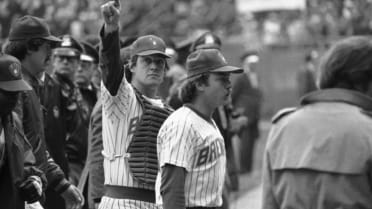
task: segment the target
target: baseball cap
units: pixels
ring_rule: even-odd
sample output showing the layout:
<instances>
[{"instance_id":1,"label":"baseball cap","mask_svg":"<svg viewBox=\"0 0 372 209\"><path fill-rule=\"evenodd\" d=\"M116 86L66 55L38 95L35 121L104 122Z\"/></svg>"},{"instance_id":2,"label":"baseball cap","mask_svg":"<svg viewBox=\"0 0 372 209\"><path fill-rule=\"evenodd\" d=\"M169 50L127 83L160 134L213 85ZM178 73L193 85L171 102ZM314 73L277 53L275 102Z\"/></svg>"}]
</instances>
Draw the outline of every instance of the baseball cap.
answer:
<instances>
[{"instance_id":1,"label":"baseball cap","mask_svg":"<svg viewBox=\"0 0 372 209\"><path fill-rule=\"evenodd\" d=\"M23 91L30 90L32 89L30 85L22 79L21 69L21 65L20 61L16 58L10 55L0 53L0 89L7 91Z\"/></svg>"},{"instance_id":2,"label":"baseball cap","mask_svg":"<svg viewBox=\"0 0 372 209\"><path fill-rule=\"evenodd\" d=\"M10 30L8 39L11 41L25 40L35 38L40 38L51 41L59 42L62 40L50 34L49 28L45 20L34 16L27 15L17 19L12 26Z\"/></svg>"},{"instance_id":3,"label":"baseball cap","mask_svg":"<svg viewBox=\"0 0 372 209\"><path fill-rule=\"evenodd\" d=\"M166 45L164 41L160 38L154 35L145 35L147 36L142 36L137 39L132 45L132 56L135 55L143 56L155 54L159 54L167 58L171 57L165 53L166 47Z\"/></svg>"},{"instance_id":4,"label":"baseball cap","mask_svg":"<svg viewBox=\"0 0 372 209\"><path fill-rule=\"evenodd\" d=\"M243 69L236 67L228 65L226 61L221 52L217 49L200 49L196 51L191 53L187 58L186 63L187 74L187 78L190 78L199 75L203 73L216 73L220 72L231 73L239 73L243 72Z\"/></svg>"},{"instance_id":5,"label":"baseball cap","mask_svg":"<svg viewBox=\"0 0 372 209\"><path fill-rule=\"evenodd\" d=\"M80 54L84 52L84 50L82 46L76 39L69 35L64 35L61 37L62 41L57 44L56 47L53 51L53 55L67 56L74 57L80 57Z\"/></svg>"},{"instance_id":6,"label":"baseball cap","mask_svg":"<svg viewBox=\"0 0 372 209\"><path fill-rule=\"evenodd\" d=\"M222 43L220 38L216 35L211 32L206 32L197 38L192 44L190 50L191 52L200 49L221 49L221 47Z\"/></svg>"}]
</instances>

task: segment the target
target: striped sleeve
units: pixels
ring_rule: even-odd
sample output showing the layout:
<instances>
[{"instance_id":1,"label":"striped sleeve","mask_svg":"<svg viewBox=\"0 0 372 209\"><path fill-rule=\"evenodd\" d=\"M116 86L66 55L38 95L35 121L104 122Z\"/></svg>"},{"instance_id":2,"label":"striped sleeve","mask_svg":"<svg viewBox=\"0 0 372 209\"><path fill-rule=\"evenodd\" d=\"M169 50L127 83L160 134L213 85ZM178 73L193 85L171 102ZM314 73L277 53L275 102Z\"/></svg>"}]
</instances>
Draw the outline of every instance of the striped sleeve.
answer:
<instances>
[{"instance_id":1,"label":"striped sleeve","mask_svg":"<svg viewBox=\"0 0 372 209\"><path fill-rule=\"evenodd\" d=\"M192 127L190 123L189 124L185 117L178 121L175 116L170 119L166 121L160 130L158 137L158 141L159 163L160 167L164 166L165 164L169 164L184 168L188 171L191 171L192 163L193 149L191 141L193 138L194 132L192 131Z\"/></svg>"}]
</instances>

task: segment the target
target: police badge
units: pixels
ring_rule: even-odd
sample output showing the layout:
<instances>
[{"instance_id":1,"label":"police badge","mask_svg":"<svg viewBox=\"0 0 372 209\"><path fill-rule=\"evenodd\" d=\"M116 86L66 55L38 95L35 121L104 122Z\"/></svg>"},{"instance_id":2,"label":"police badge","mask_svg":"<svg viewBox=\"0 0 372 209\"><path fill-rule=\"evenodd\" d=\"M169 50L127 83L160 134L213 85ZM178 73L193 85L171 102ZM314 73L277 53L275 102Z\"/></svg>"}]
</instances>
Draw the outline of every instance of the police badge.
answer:
<instances>
[{"instance_id":1,"label":"police badge","mask_svg":"<svg viewBox=\"0 0 372 209\"><path fill-rule=\"evenodd\" d=\"M60 114L59 108L56 106L54 106L53 109L53 114L55 118L59 118Z\"/></svg>"}]
</instances>

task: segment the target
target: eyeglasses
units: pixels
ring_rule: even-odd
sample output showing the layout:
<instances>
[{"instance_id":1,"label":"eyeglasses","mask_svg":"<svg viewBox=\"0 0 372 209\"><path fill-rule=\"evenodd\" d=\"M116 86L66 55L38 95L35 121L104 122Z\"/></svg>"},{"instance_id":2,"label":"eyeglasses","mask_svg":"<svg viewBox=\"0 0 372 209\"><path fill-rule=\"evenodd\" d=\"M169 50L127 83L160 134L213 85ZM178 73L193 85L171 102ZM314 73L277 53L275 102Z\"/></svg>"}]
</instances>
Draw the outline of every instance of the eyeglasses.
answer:
<instances>
[{"instance_id":1,"label":"eyeglasses","mask_svg":"<svg viewBox=\"0 0 372 209\"><path fill-rule=\"evenodd\" d=\"M55 55L54 54L54 59L58 62L63 62L61 61L67 60L68 62L72 62L80 60L79 59L79 57L73 56L56 55Z\"/></svg>"},{"instance_id":2,"label":"eyeglasses","mask_svg":"<svg viewBox=\"0 0 372 209\"><path fill-rule=\"evenodd\" d=\"M166 62L164 58L156 57L146 56L142 56L141 58L143 63L147 66L151 65L153 63L157 66L163 69L164 67L165 69L165 66Z\"/></svg>"}]
</instances>

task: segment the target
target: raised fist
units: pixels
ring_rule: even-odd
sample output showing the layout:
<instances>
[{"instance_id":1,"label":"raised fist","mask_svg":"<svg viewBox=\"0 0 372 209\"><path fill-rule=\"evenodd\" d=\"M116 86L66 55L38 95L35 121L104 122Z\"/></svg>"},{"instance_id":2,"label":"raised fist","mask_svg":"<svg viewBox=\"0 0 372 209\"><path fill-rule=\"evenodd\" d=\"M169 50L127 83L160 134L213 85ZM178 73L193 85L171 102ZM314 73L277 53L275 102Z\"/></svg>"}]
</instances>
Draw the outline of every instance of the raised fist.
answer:
<instances>
[{"instance_id":1,"label":"raised fist","mask_svg":"<svg viewBox=\"0 0 372 209\"><path fill-rule=\"evenodd\" d=\"M110 1L106 3L101 6L101 11L106 27L113 27L117 28L119 24L120 12L120 0L115 0L117 1Z\"/></svg>"}]
</instances>

